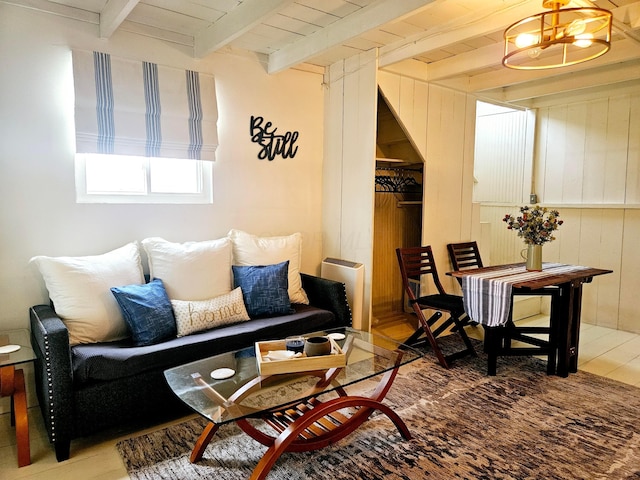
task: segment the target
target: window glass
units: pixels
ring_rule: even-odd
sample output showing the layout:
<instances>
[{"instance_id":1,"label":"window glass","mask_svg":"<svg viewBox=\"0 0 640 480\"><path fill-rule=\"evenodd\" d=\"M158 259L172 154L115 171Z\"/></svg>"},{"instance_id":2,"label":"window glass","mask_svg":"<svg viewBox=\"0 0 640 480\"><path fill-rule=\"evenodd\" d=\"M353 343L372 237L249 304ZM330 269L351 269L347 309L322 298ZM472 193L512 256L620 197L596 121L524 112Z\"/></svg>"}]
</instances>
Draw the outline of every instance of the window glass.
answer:
<instances>
[{"instance_id":1,"label":"window glass","mask_svg":"<svg viewBox=\"0 0 640 480\"><path fill-rule=\"evenodd\" d=\"M195 204L212 203L212 161L135 157L118 155L76 154L76 195L78 203L191 203Z\"/></svg>"},{"instance_id":2,"label":"window glass","mask_svg":"<svg viewBox=\"0 0 640 480\"><path fill-rule=\"evenodd\" d=\"M113 155L86 155L85 159L86 171L86 190L88 194L114 194L123 193L142 194L146 193L146 171L144 159L139 157L129 157Z\"/></svg>"},{"instance_id":3,"label":"window glass","mask_svg":"<svg viewBox=\"0 0 640 480\"><path fill-rule=\"evenodd\" d=\"M199 165L197 160L180 160L160 158L151 158L150 165L151 192L158 193L189 193L194 194L199 193Z\"/></svg>"}]
</instances>

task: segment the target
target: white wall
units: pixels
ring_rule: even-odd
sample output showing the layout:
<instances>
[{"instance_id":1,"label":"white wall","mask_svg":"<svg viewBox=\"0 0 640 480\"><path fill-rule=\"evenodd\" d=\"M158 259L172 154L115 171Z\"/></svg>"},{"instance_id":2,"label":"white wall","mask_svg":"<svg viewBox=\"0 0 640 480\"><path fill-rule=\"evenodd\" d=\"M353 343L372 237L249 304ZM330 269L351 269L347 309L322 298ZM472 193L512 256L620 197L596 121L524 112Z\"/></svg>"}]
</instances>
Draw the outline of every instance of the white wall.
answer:
<instances>
[{"instance_id":1,"label":"white wall","mask_svg":"<svg viewBox=\"0 0 640 480\"><path fill-rule=\"evenodd\" d=\"M47 301L47 295L39 276L27 263L33 255L73 255L100 254L129 242L151 236L161 236L172 241L202 240L223 237L232 227L258 234L285 234L300 231L304 237L302 271L318 274L322 253L322 222L321 215L323 140L323 91L321 75L293 70L270 76L255 58L218 54L204 61L192 60L190 49L119 31L109 40L98 40L98 26L58 17L0 3L0 183L0 329L28 327L28 306ZM120 56L147 60L176 67L205 71L215 75L219 110L218 130L220 143L214 168L214 202L210 206L76 204L74 188L74 144L70 48L96 49ZM258 147L249 140L249 120L251 115L262 115L282 131L299 131L298 152L294 159L257 160Z\"/></svg>"}]
</instances>

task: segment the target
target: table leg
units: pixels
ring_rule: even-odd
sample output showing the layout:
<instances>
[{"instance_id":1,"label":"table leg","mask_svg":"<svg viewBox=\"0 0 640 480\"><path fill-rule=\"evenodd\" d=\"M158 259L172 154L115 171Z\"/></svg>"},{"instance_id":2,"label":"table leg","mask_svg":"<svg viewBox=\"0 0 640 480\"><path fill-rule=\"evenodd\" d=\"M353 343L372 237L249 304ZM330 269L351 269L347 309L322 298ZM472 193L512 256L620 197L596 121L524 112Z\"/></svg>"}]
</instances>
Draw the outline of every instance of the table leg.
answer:
<instances>
[{"instance_id":1,"label":"table leg","mask_svg":"<svg viewBox=\"0 0 640 480\"><path fill-rule=\"evenodd\" d=\"M213 423L214 422L209 422L204 429L202 433L198 439L192 451L190 458L190 462L194 463L200 460L206 448L217 431L219 426Z\"/></svg>"},{"instance_id":2,"label":"table leg","mask_svg":"<svg viewBox=\"0 0 640 480\"><path fill-rule=\"evenodd\" d=\"M492 376L496 376L497 366L497 358L502 346L502 339L505 327L492 327L484 326L484 350L488 357L487 375Z\"/></svg>"},{"instance_id":3,"label":"table leg","mask_svg":"<svg viewBox=\"0 0 640 480\"><path fill-rule=\"evenodd\" d=\"M547 358L547 375L554 375L557 373L557 369L559 344L559 329L562 322L559 321L557 312L559 308L558 302L560 301L558 294L554 293L551 297L549 327L549 350Z\"/></svg>"},{"instance_id":4,"label":"table leg","mask_svg":"<svg viewBox=\"0 0 640 480\"><path fill-rule=\"evenodd\" d=\"M557 368L556 372L558 376L567 377L569 372L569 363L572 346L571 344L572 330L575 319L573 314L574 298L574 289L570 283L560 285L560 295L558 299L558 306L556 319L558 331L558 353Z\"/></svg>"},{"instance_id":5,"label":"table leg","mask_svg":"<svg viewBox=\"0 0 640 480\"><path fill-rule=\"evenodd\" d=\"M18 466L22 467L31 464L30 453L29 432L27 408L26 393L24 378L24 372L20 369L16 370L14 366L12 365L0 368L0 396L11 396L11 424L16 426L16 440L18 456Z\"/></svg>"},{"instance_id":6,"label":"table leg","mask_svg":"<svg viewBox=\"0 0 640 480\"><path fill-rule=\"evenodd\" d=\"M30 451L29 430L27 408L26 393L23 370L20 369L15 372L15 388L13 396L14 412L18 457L18 462L19 468L31 464Z\"/></svg>"},{"instance_id":7,"label":"table leg","mask_svg":"<svg viewBox=\"0 0 640 480\"><path fill-rule=\"evenodd\" d=\"M573 287L573 298L572 300L573 320L570 333L570 346L568 362L568 371L571 373L576 373L578 369L579 338L581 318L582 292L582 281L575 281Z\"/></svg>"}]
</instances>

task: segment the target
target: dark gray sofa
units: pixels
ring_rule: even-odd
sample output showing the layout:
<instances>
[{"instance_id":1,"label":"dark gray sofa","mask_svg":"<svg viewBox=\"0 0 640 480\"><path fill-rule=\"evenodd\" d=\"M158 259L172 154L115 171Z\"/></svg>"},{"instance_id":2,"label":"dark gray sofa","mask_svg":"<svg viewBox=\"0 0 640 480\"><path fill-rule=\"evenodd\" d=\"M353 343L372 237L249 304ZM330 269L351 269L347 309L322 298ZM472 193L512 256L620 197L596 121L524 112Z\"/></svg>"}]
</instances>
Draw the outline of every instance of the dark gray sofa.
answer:
<instances>
[{"instance_id":1,"label":"dark gray sofa","mask_svg":"<svg viewBox=\"0 0 640 480\"><path fill-rule=\"evenodd\" d=\"M351 325L351 312L347 302L344 284L302 273L302 283L311 305L294 305L295 313L271 318L261 318L168 340L159 344L135 348L127 341L70 346L68 332L63 322L50 305L37 305L30 308L31 341L36 357L35 366L36 390L50 441L54 446L58 462L69 458L71 440L114 426L142 422L155 422L185 414L188 410L171 391L164 380L163 372L168 368L251 345L256 341L283 338L287 336L336 327Z\"/></svg>"}]
</instances>

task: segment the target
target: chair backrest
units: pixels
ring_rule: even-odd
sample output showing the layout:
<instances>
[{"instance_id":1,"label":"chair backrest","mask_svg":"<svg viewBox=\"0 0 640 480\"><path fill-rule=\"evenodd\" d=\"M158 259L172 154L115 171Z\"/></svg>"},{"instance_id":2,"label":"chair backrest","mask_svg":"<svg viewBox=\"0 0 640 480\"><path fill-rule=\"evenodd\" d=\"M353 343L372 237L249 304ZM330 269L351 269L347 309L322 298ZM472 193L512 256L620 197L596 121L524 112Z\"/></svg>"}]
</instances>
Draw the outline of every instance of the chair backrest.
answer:
<instances>
[{"instance_id":1,"label":"chair backrest","mask_svg":"<svg viewBox=\"0 0 640 480\"><path fill-rule=\"evenodd\" d=\"M472 268L482 268L483 265L479 250L476 241L471 242L453 243L448 244L447 247L453 270L456 271Z\"/></svg>"},{"instance_id":2,"label":"chair backrest","mask_svg":"<svg viewBox=\"0 0 640 480\"><path fill-rule=\"evenodd\" d=\"M440 281L434 259L431 246L426 246L422 247L413 247L397 248L396 251L404 288L408 296L411 300L417 299L410 284L410 280L420 280L423 275L431 275L434 283L439 293L444 294L446 293Z\"/></svg>"}]
</instances>

